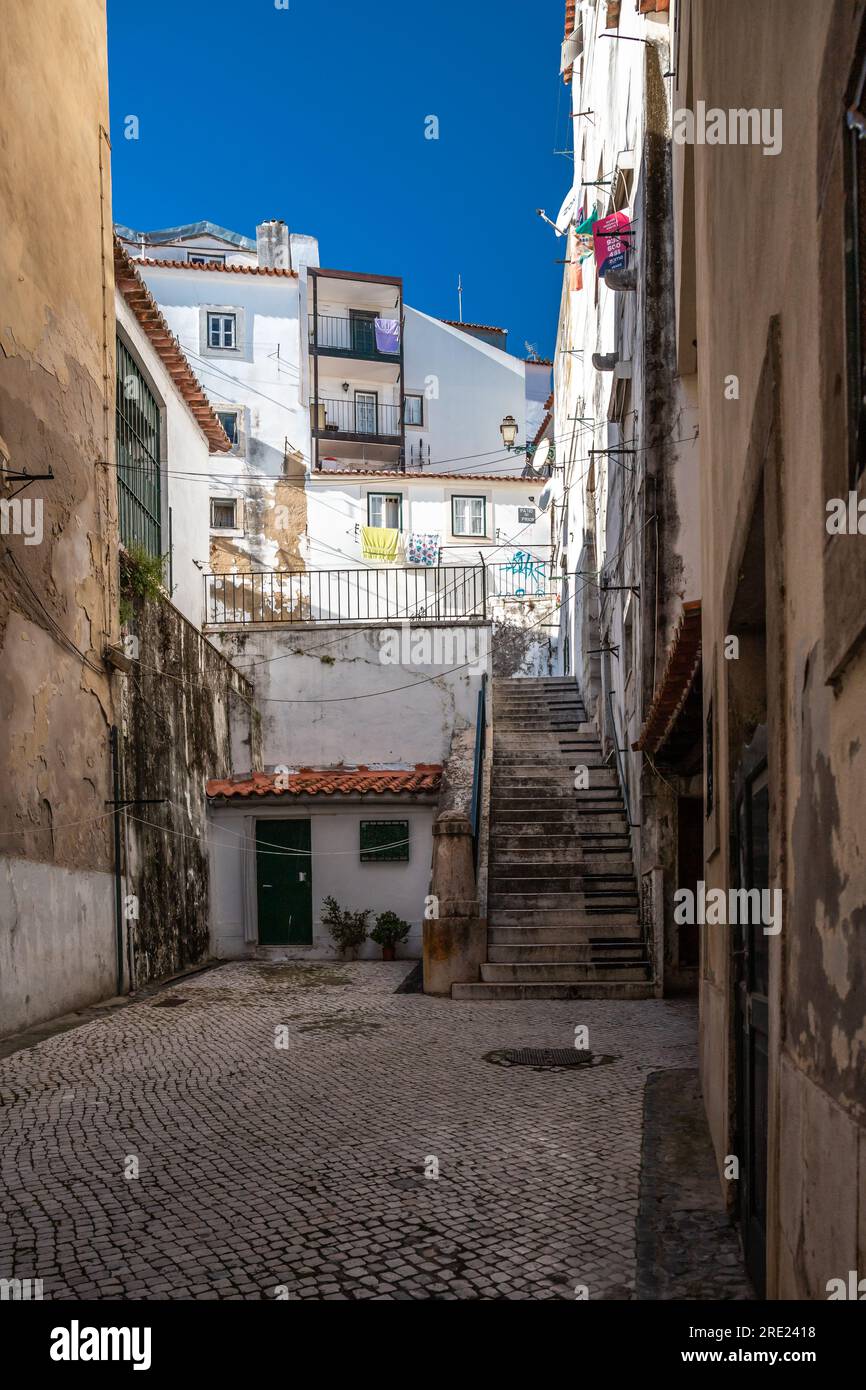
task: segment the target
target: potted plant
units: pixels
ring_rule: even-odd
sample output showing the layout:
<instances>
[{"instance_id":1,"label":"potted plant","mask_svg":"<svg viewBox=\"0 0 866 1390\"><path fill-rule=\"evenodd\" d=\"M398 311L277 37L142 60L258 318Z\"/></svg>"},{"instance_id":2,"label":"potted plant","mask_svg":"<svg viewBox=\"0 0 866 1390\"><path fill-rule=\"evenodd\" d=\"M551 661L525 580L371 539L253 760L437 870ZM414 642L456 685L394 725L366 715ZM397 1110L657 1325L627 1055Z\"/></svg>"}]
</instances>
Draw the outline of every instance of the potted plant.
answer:
<instances>
[{"instance_id":1,"label":"potted plant","mask_svg":"<svg viewBox=\"0 0 866 1390\"><path fill-rule=\"evenodd\" d=\"M328 896L323 899L322 923L328 927L330 935L345 957L354 959L358 949L366 939L368 934L368 922L372 909L357 911L342 909L332 896Z\"/></svg>"},{"instance_id":2,"label":"potted plant","mask_svg":"<svg viewBox=\"0 0 866 1390\"><path fill-rule=\"evenodd\" d=\"M387 911L377 916L376 924L370 934L370 938L382 947L382 960L391 961L396 959L396 945L405 942L409 934L410 924L398 917L394 912Z\"/></svg>"}]
</instances>

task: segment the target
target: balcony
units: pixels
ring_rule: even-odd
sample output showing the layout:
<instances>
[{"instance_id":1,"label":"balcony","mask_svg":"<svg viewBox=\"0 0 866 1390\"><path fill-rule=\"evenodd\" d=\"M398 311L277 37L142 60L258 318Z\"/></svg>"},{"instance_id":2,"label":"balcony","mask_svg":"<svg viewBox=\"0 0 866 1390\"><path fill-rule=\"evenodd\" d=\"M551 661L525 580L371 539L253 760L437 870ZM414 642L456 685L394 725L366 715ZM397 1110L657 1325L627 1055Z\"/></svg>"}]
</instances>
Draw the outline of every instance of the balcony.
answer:
<instances>
[{"instance_id":1,"label":"balcony","mask_svg":"<svg viewBox=\"0 0 866 1390\"><path fill-rule=\"evenodd\" d=\"M333 438L349 439L361 442L375 441L400 444L402 436L401 404L379 403L375 392L357 392L353 399L347 396L340 399L320 398L310 404L312 429L314 436L326 441Z\"/></svg>"},{"instance_id":2,"label":"balcony","mask_svg":"<svg viewBox=\"0 0 866 1390\"><path fill-rule=\"evenodd\" d=\"M398 363L400 359L400 340L402 328L398 332L396 343L381 330L377 330L374 315L360 315L349 317L337 317L323 313L309 315L309 343L312 350L320 354L365 360Z\"/></svg>"}]
</instances>

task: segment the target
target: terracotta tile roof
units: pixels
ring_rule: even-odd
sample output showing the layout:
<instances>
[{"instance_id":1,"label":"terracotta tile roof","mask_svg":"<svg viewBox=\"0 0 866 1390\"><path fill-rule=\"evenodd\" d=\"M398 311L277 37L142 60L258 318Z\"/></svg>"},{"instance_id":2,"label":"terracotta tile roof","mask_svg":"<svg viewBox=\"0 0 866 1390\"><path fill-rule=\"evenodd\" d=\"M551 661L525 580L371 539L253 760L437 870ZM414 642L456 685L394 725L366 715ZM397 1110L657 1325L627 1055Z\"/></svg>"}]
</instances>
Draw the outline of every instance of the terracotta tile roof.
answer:
<instances>
[{"instance_id":1,"label":"terracotta tile roof","mask_svg":"<svg viewBox=\"0 0 866 1390\"><path fill-rule=\"evenodd\" d=\"M527 365L543 366L544 367L549 368L553 366L553 361L548 359L544 359L532 357L528 357L523 359Z\"/></svg>"},{"instance_id":2,"label":"terracotta tile roof","mask_svg":"<svg viewBox=\"0 0 866 1390\"><path fill-rule=\"evenodd\" d=\"M701 665L702 655L702 634L701 601L684 603L682 616L670 647L665 670L639 737L632 745L633 750L654 753L661 748L669 736L685 703Z\"/></svg>"},{"instance_id":3,"label":"terracotta tile roof","mask_svg":"<svg viewBox=\"0 0 866 1390\"><path fill-rule=\"evenodd\" d=\"M574 32L576 21L577 0L566 0L565 17L564 39L567 39ZM571 84L573 73L573 64L563 72L563 80L566 85Z\"/></svg>"},{"instance_id":4,"label":"terracotta tile roof","mask_svg":"<svg viewBox=\"0 0 866 1390\"><path fill-rule=\"evenodd\" d=\"M434 793L440 789L443 769L441 764L417 764L414 769L371 769L367 766L324 770L305 768L283 775L281 780L285 785L276 786L277 773L255 773L237 778L208 780L206 787L208 798L225 800L287 796L294 797L319 795L400 794Z\"/></svg>"},{"instance_id":5,"label":"terracotta tile roof","mask_svg":"<svg viewBox=\"0 0 866 1390\"><path fill-rule=\"evenodd\" d=\"M554 393L552 390L544 404L544 410L552 410L554 402Z\"/></svg>"},{"instance_id":6,"label":"terracotta tile roof","mask_svg":"<svg viewBox=\"0 0 866 1390\"><path fill-rule=\"evenodd\" d=\"M498 482L521 481L520 476L513 474L487 474L478 472L466 473L402 472L398 470L352 469L339 469L323 468L310 474L312 479L327 477L377 477L407 479L420 479L427 482L441 480L456 480L465 482L478 481L493 481Z\"/></svg>"},{"instance_id":7,"label":"terracotta tile roof","mask_svg":"<svg viewBox=\"0 0 866 1390\"><path fill-rule=\"evenodd\" d=\"M115 284L151 342L173 380L174 384L206 438L212 453L229 451L232 445L179 344L169 327L133 262L119 240L115 236L114 245Z\"/></svg>"},{"instance_id":8,"label":"terracotta tile roof","mask_svg":"<svg viewBox=\"0 0 866 1390\"><path fill-rule=\"evenodd\" d=\"M553 418L552 412L548 409L543 421L532 441L532 446L537 446L541 443L546 431L551 423Z\"/></svg>"},{"instance_id":9,"label":"terracotta tile roof","mask_svg":"<svg viewBox=\"0 0 866 1390\"><path fill-rule=\"evenodd\" d=\"M182 269L186 271L197 271L261 275L288 278L297 278L297 272L293 270L264 267L254 264L226 264L218 262L203 263L168 259L158 259L147 257L137 257L134 264L160 268Z\"/></svg>"},{"instance_id":10,"label":"terracotta tile roof","mask_svg":"<svg viewBox=\"0 0 866 1390\"><path fill-rule=\"evenodd\" d=\"M669 11L670 5L670 0L639 0L638 6L640 14Z\"/></svg>"},{"instance_id":11,"label":"terracotta tile roof","mask_svg":"<svg viewBox=\"0 0 866 1390\"><path fill-rule=\"evenodd\" d=\"M440 321L447 325L463 330L472 330L488 332L507 336L508 330L500 327L462 321L456 321L441 319Z\"/></svg>"}]
</instances>

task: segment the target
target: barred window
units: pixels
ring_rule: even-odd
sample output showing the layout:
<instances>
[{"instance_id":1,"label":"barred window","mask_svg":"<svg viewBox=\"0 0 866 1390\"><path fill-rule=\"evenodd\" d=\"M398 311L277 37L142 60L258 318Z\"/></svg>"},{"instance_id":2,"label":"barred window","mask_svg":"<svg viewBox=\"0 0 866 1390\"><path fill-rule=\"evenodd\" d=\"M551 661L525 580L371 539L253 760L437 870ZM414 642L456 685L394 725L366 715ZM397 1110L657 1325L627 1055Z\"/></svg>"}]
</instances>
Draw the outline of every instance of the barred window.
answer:
<instances>
[{"instance_id":1,"label":"barred window","mask_svg":"<svg viewBox=\"0 0 866 1390\"><path fill-rule=\"evenodd\" d=\"M155 558L161 555L160 407L125 343L118 337L116 349L116 450L120 538L126 547L139 546Z\"/></svg>"}]
</instances>

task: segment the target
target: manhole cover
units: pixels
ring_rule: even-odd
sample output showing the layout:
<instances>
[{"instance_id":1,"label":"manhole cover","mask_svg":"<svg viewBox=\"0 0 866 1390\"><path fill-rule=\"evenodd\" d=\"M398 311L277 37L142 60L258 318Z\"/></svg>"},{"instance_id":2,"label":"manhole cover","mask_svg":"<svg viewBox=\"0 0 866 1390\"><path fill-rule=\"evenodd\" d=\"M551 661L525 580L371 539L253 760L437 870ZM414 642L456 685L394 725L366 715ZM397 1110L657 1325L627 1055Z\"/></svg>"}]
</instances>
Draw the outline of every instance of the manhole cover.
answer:
<instances>
[{"instance_id":1,"label":"manhole cover","mask_svg":"<svg viewBox=\"0 0 866 1390\"><path fill-rule=\"evenodd\" d=\"M591 1051L574 1048L547 1049L528 1048L511 1051L505 1051L502 1059L514 1065L549 1066L569 1066L586 1065L592 1063L592 1055Z\"/></svg>"},{"instance_id":2,"label":"manhole cover","mask_svg":"<svg viewBox=\"0 0 866 1390\"><path fill-rule=\"evenodd\" d=\"M181 1005L187 1002L184 998L170 997L156 1002L152 1007L173 1007Z\"/></svg>"}]
</instances>

